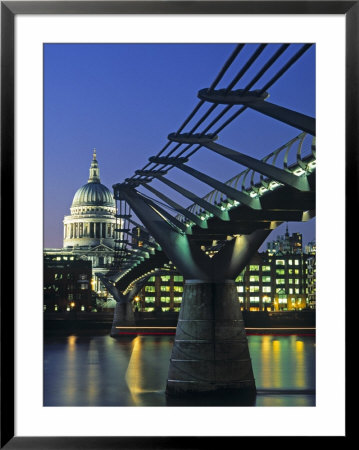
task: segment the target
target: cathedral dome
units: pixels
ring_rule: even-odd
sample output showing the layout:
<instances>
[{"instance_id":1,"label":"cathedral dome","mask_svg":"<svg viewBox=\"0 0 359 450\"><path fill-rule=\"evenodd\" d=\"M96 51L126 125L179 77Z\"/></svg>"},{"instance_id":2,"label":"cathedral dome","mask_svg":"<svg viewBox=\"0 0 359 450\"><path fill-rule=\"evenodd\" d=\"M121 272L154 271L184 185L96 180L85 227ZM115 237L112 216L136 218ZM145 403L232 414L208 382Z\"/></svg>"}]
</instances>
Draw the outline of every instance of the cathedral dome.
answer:
<instances>
[{"instance_id":1,"label":"cathedral dome","mask_svg":"<svg viewBox=\"0 0 359 450\"><path fill-rule=\"evenodd\" d=\"M73 198L72 207L91 206L104 206L115 207L115 201L112 194L107 187L102 184L98 182L90 182L78 189Z\"/></svg>"}]
</instances>

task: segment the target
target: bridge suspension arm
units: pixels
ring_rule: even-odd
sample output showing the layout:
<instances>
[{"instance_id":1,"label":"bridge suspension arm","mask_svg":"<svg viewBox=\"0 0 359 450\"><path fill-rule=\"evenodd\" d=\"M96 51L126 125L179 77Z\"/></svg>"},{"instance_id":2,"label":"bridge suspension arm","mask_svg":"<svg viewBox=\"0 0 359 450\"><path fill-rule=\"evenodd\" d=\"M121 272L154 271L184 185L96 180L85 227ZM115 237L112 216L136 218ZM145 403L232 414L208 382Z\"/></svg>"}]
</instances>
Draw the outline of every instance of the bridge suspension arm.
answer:
<instances>
[{"instance_id":1,"label":"bridge suspension arm","mask_svg":"<svg viewBox=\"0 0 359 450\"><path fill-rule=\"evenodd\" d=\"M228 221L229 220L229 216L227 211L223 211L217 206L211 204L197 196L191 192L187 190L173 182L167 179L162 176L158 176L159 180L184 196L188 198L200 206L207 211L211 213L220 219Z\"/></svg>"},{"instance_id":2,"label":"bridge suspension arm","mask_svg":"<svg viewBox=\"0 0 359 450\"><path fill-rule=\"evenodd\" d=\"M261 209L261 206L259 198L253 198L248 195L229 186L211 177L188 166L184 164L180 164L176 167L191 175L201 181L213 187L219 191L227 195L230 199L236 200L245 205L253 209Z\"/></svg>"},{"instance_id":3,"label":"bridge suspension arm","mask_svg":"<svg viewBox=\"0 0 359 450\"><path fill-rule=\"evenodd\" d=\"M207 223L207 221L203 220L202 220L197 216L191 212L175 202L151 186L147 184L144 184L144 187L147 189L159 198L160 198L190 221L194 222L196 224L201 228L208 228Z\"/></svg>"},{"instance_id":4,"label":"bridge suspension arm","mask_svg":"<svg viewBox=\"0 0 359 450\"><path fill-rule=\"evenodd\" d=\"M310 187L306 176L298 176L272 165L256 159L229 148L213 142L209 142L203 145L209 149L223 156L260 173L272 179L292 187L301 191L310 191Z\"/></svg>"},{"instance_id":5,"label":"bridge suspension arm","mask_svg":"<svg viewBox=\"0 0 359 450\"><path fill-rule=\"evenodd\" d=\"M255 91L236 90L236 91L223 92L223 90L211 91L208 89L203 89L198 92L198 97L203 100L216 104L237 105L243 105L263 114L287 124L315 136L316 132L316 123L315 118L306 115L269 102L264 99L268 96L268 94Z\"/></svg>"}]
</instances>

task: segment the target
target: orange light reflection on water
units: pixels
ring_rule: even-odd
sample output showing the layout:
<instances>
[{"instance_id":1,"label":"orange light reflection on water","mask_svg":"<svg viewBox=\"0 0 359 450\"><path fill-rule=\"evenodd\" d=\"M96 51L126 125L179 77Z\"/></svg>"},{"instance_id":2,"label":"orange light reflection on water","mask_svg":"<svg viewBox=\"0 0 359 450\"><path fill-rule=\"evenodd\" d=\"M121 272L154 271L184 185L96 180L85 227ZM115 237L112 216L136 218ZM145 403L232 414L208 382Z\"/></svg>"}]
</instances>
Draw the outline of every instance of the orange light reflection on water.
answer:
<instances>
[{"instance_id":1,"label":"orange light reflection on water","mask_svg":"<svg viewBox=\"0 0 359 450\"><path fill-rule=\"evenodd\" d=\"M304 354L304 345L303 341L297 340L296 339L295 346L295 359L296 363L295 374L295 380L294 380L296 388L303 388L306 386L306 382L305 378L306 370Z\"/></svg>"},{"instance_id":2,"label":"orange light reflection on water","mask_svg":"<svg viewBox=\"0 0 359 450\"><path fill-rule=\"evenodd\" d=\"M73 335L68 337L67 355L66 368L67 369L63 375L67 382L64 391L64 395L70 405L71 404L76 393L77 380L77 376L78 372L77 373L76 356L76 347L77 349L76 343L77 337Z\"/></svg>"}]
</instances>

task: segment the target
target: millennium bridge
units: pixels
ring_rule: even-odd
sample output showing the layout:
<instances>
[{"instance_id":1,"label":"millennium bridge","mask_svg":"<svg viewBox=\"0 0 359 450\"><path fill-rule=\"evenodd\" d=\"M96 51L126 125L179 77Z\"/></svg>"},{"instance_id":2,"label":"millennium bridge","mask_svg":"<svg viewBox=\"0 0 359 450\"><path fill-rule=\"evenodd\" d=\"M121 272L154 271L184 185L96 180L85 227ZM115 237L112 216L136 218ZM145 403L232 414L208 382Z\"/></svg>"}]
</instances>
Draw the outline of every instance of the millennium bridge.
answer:
<instances>
[{"instance_id":1,"label":"millennium bridge","mask_svg":"<svg viewBox=\"0 0 359 450\"><path fill-rule=\"evenodd\" d=\"M117 204L116 265L101 280L114 297L117 303L111 335L116 335L116 326L134 323L132 300L150 277L175 268L184 278L184 291L169 368L166 393L170 395L227 390L255 392L255 383L235 280L271 232L285 221L307 221L315 216L315 181L316 163L315 140L315 119L286 107L268 101L271 87L280 81L284 74L300 61L311 45L292 45L252 45L253 53L243 52L246 45L240 44L235 49L209 87L201 87L197 94L199 101L177 131L169 130L166 145L154 156L150 156L144 166L122 182L112 186ZM288 142L281 142L278 132L278 146L261 159L253 158L250 149L245 153L226 145L225 139L221 140L221 131L248 112L269 117L273 122L278 121L293 130L293 138ZM239 165L238 174L225 182L211 176L204 170L195 169L191 163L195 154L205 163L210 151ZM210 192L202 198L191 189L172 180L173 168L183 172L211 188ZM240 69L229 84L219 89L222 79L234 62L239 62ZM245 76L261 56L261 63L249 80ZM191 201L190 206L182 206L177 197ZM264 58L269 49L271 54ZM167 194L169 188L173 195Z\"/></svg>"}]
</instances>

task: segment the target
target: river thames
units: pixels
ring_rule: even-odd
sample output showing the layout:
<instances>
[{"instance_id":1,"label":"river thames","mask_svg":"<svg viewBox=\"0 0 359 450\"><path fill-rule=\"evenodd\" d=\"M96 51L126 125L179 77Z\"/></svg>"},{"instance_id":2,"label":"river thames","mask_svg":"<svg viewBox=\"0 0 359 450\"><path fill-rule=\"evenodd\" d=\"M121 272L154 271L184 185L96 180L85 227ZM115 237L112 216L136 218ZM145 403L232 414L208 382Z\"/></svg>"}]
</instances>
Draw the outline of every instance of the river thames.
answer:
<instances>
[{"instance_id":1,"label":"river thames","mask_svg":"<svg viewBox=\"0 0 359 450\"><path fill-rule=\"evenodd\" d=\"M95 336L83 333L66 336L46 336L44 343L44 406L212 406L315 406L315 337L309 334L299 335L261 334L248 336L249 347L257 389L257 395L255 399L248 400L234 394L190 399L172 399L166 397L165 392L169 363L174 336L139 336L132 338L115 339L106 334L97 331Z\"/></svg>"}]
</instances>

